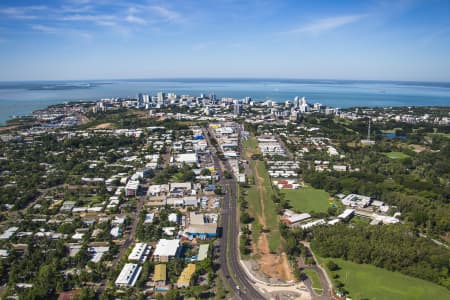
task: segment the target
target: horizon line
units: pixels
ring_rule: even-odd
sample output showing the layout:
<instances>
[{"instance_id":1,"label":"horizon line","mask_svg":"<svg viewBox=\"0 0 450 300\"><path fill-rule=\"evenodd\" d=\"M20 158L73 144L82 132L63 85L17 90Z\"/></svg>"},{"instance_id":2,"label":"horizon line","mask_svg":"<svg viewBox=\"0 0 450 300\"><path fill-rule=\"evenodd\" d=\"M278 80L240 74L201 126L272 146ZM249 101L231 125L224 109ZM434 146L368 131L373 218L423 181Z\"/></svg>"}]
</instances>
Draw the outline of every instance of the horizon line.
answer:
<instances>
[{"instance_id":1,"label":"horizon line","mask_svg":"<svg viewBox=\"0 0 450 300\"><path fill-rule=\"evenodd\" d=\"M439 83L450 84L450 81L430 80L419 80L375 79L354 79L346 78L348 79L326 78L313 78L291 77L234 77L196 76L182 76L178 77L141 77L119 78L105 78L71 79L41 79L43 80L36 79L14 80L0 80L0 83L35 82L60 82L81 81L85 82L90 81L119 81L142 80L300 80L323 81L337 81L376 82L391 82L414 83Z\"/></svg>"}]
</instances>

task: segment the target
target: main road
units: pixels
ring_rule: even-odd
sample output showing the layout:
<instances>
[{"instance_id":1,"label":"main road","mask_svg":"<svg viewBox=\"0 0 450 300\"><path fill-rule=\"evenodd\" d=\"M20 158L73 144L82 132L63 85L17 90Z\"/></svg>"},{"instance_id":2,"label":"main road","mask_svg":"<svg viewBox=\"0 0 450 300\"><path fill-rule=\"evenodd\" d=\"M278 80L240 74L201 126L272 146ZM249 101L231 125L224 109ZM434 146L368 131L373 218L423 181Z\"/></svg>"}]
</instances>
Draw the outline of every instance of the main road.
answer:
<instances>
[{"instance_id":1,"label":"main road","mask_svg":"<svg viewBox=\"0 0 450 300\"><path fill-rule=\"evenodd\" d=\"M218 159L216 151L212 145L209 135L214 136L214 134L209 131L204 133L212 149L211 154L219 176L220 176L220 185L223 186L225 194L222 204L222 212L221 216L222 222L222 236L220 240L220 253L219 260L224 279L228 285L234 292L236 298L244 300L250 300L265 299L261 293L255 288L255 284L252 280L248 278L247 273L243 270L240 262L238 242L239 237L240 225L237 214L237 183L234 177L228 178L224 178L224 168L232 174L232 169L228 162L223 163Z\"/></svg>"}]
</instances>

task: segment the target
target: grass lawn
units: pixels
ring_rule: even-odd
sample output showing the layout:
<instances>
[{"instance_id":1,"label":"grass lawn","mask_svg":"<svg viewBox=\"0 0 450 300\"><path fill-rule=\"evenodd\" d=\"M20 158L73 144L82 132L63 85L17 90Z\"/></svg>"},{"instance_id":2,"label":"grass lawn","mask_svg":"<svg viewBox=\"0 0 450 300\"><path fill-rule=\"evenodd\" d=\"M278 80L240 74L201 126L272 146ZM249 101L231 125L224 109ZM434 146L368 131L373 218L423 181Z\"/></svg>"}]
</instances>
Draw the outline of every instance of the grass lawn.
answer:
<instances>
[{"instance_id":1,"label":"grass lawn","mask_svg":"<svg viewBox=\"0 0 450 300\"><path fill-rule=\"evenodd\" d=\"M323 289L320 280L316 271L311 269L306 269L302 271L306 274L306 276L311 280L312 284L312 287L315 291L319 295L323 293Z\"/></svg>"},{"instance_id":2,"label":"grass lawn","mask_svg":"<svg viewBox=\"0 0 450 300\"><path fill-rule=\"evenodd\" d=\"M404 159L410 157L410 156L402 152L389 152L384 154L386 155L386 156L392 159Z\"/></svg>"},{"instance_id":3,"label":"grass lawn","mask_svg":"<svg viewBox=\"0 0 450 300\"><path fill-rule=\"evenodd\" d=\"M373 300L381 299L386 300L441 299L440 300L450 299L450 293L446 288L430 282L404 275L398 272L394 272L390 271L370 265L364 264L358 264L340 259L331 259L341 268L335 272L328 272L329 274L337 273L339 276L338 280L344 283L344 288L350 293L350 297L355 300L365 298ZM330 259L320 259L320 261L326 261Z\"/></svg>"},{"instance_id":4,"label":"grass lawn","mask_svg":"<svg viewBox=\"0 0 450 300\"><path fill-rule=\"evenodd\" d=\"M83 204L87 204L94 205L102 202L102 198L100 196L96 195L97 196L87 196L80 199L83 203Z\"/></svg>"},{"instance_id":5,"label":"grass lawn","mask_svg":"<svg viewBox=\"0 0 450 300\"><path fill-rule=\"evenodd\" d=\"M369 224L371 220L367 218L356 216L352 218L351 217L350 223L353 224L364 224L368 225Z\"/></svg>"},{"instance_id":6,"label":"grass lawn","mask_svg":"<svg viewBox=\"0 0 450 300\"><path fill-rule=\"evenodd\" d=\"M247 192L248 209L251 216L254 217L254 221L252 223L252 238L255 243L257 243L258 239L259 239L260 231L256 229L261 227L258 220L257 215L258 217L261 213L261 207L259 199L259 194L255 186L252 186L246 190Z\"/></svg>"},{"instance_id":7,"label":"grass lawn","mask_svg":"<svg viewBox=\"0 0 450 300\"><path fill-rule=\"evenodd\" d=\"M259 184L262 184L263 196L262 198L263 202L263 212L266 225L265 229L271 230L268 235L268 239L269 247L271 252L275 252L280 245L281 241L281 236L279 230L279 218L278 218L276 206L272 199L273 192L270 179L265 163L262 161L255 161L255 165L254 165L257 170L259 175L262 179ZM258 196L258 201L260 200Z\"/></svg>"},{"instance_id":8,"label":"grass lawn","mask_svg":"<svg viewBox=\"0 0 450 300\"><path fill-rule=\"evenodd\" d=\"M402 130L402 128L392 128L394 129L385 130L381 130L381 132L386 134L387 133L396 133L397 130Z\"/></svg>"},{"instance_id":9,"label":"grass lawn","mask_svg":"<svg viewBox=\"0 0 450 300\"><path fill-rule=\"evenodd\" d=\"M310 211L319 212L326 212L330 206L329 201L329 194L323 190L309 187L297 189L289 190L282 190L281 193L285 194L285 199L289 200L290 205L297 211L302 212L312 212Z\"/></svg>"},{"instance_id":10,"label":"grass lawn","mask_svg":"<svg viewBox=\"0 0 450 300\"><path fill-rule=\"evenodd\" d=\"M246 148L254 152L257 152L258 146L258 142L256 138L256 137L253 136L248 139L242 142L244 148Z\"/></svg>"}]
</instances>

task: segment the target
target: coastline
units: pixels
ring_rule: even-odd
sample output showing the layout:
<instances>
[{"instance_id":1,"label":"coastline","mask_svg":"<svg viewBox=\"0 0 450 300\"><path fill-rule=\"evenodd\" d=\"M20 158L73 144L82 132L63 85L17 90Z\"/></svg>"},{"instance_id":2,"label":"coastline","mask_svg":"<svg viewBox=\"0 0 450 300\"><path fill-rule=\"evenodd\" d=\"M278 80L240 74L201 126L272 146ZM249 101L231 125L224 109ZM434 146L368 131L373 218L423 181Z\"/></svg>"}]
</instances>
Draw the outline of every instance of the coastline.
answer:
<instances>
[{"instance_id":1,"label":"coastline","mask_svg":"<svg viewBox=\"0 0 450 300\"><path fill-rule=\"evenodd\" d=\"M72 101L97 101L104 98L136 98L138 93L148 93L155 96L158 91L173 92L179 95L188 94L194 96L216 94L218 98L225 97L240 99L250 97L257 101L272 100L279 102L291 100L296 96L306 96L308 100L314 103L319 102L328 106L344 108L365 106L370 107L415 106L450 106L450 83L440 82L383 81L317 79L265 79L261 78L227 79L183 78L185 79L140 79L67 81L0 82L0 125L4 126L12 116L22 116L31 114L35 110L44 109L50 105L59 104Z\"/></svg>"}]
</instances>

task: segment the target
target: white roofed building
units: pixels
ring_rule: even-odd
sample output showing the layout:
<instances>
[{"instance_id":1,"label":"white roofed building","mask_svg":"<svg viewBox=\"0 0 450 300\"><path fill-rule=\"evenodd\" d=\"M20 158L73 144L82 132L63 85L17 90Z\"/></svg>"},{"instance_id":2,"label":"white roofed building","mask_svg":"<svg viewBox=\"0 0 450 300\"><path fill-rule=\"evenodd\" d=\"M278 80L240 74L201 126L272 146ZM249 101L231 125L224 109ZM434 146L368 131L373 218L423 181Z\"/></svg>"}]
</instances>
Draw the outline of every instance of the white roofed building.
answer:
<instances>
[{"instance_id":1,"label":"white roofed building","mask_svg":"<svg viewBox=\"0 0 450 300\"><path fill-rule=\"evenodd\" d=\"M348 220L354 215L355 211L354 209L345 209L341 214L337 216L338 219L347 220Z\"/></svg>"},{"instance_id":2,"label":"white roofed building","mask_svg":"<svg viewBox=\"0 0 450 300\"><path fill-rule=\"evenodd\" d=\"M311 215L307 213L303 213L299 214L294 212L290 210L285 210L282 218L281 219L282 221L287 223L290 225L303 221L307 220L307 219L311 218Z\"/></svg>"},{"instance_id":3,"label":"white roofed building","mask_svg":"<svg viewBox=\"0 0 450 300\"><path fill-rule=\"evenodd\" d=\"M179 255L178 254L178 253L180 245L180 240L178 239L170 240L164 239L160 239L157 244L155 250L153 254L153 258L155 262L167 262L171 259Z\"/></svg>"},{"instance_id":4,"label":"white roofed building","mask_svg":"<svg viewBox=\"0 0 450 300\"><path fill-rule=\"evenodd\" d=\"M175 161L178 163L182 163L191 164L198 163L198 157L196 153L186 153L182 154L177 154L175 157Z\"/></svg>"},{"instance_id":5,"label":"white roofed building","mask_svg":"<svg viewBox=\"0 0 450 300\"><path fill-rule=\"evenodd\" d=\"M142 269L139 265L131 263L126 263L128 264L125 264L115 282L115 285L119 287L133 287L135 284L140 274Z\"/></svg>"},{"instance_id":6,"label":"white roofed building","mask_svg":"<svg viewBox=\"0 0 450 300\"><path fill-rule=\"evenodd\" d=\"M304 224L300 226L302 230L303 229L307 229L315 226L326 224L325 220L324 219L320 219L318 220L317 220Z\"/></svg>"},{"instance_id":7,"label":"white roofed building","mask_svg":"<svg viewBox=\"0 0 450 300\"><path fill-rule=\"evenodd\" d=\"M364 208L370 205L371 201L371 197L355 194L350 194L341 200L342 204L347 205L345 206L355 207Z\"/></svg>"},{"instance_id":8,"label":"white roofed building","mask_svg":"<svg viewBox=\"0 0 450 300\"><path fill-rule=\"evenodd\" d=\"M143 243L137 243L130 254L129 253L128 259L131 261L135 261L143 263L147 258L147 257L150 252L150 248L147 244Z\"/></svg>"},{"instance_id":9,"label":"white roofed building","mask_svg":"<svg viewBox=\"0 0 450 300\"><path fill-rule=\"evenodd\" d=\"M137 191L139 187L139 181L135 180L129 180L125 187L125 195L128 197L132 196L136 196Z\"/></svg>"}]
</instances>

